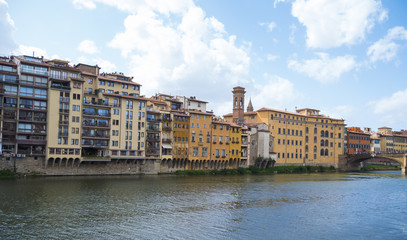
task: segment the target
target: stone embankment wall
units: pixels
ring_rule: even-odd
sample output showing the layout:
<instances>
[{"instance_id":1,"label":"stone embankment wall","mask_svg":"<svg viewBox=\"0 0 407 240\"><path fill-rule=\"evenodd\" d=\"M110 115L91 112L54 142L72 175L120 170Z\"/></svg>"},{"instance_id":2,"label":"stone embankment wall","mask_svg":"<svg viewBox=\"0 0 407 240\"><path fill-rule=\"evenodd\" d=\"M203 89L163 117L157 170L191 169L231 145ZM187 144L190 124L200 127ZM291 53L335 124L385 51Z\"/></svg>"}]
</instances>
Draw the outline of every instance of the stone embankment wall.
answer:
<instances>
[{"instance_id":1,"label":"stone embankment wall","mask_svg":"<svg viewBox=\"0 0 407 240\"><path fill-rule=\"evenodd\" d=\"M26 174L33 174L54 176L61 175L59 176L74 175L102 175L145 174L171 173L179 170L183 170L183 168L175 168L166 164L161 164L161 160L148 160L126 161L96 162L92 163L70 164L61 163L52 165L52 164L45 165L45 159L40 157L35 158L33 157L18 158L8 157L2 157L0 160L0 169L5 169L16 170L17 173Z\"/></svg>"}]
</instances>

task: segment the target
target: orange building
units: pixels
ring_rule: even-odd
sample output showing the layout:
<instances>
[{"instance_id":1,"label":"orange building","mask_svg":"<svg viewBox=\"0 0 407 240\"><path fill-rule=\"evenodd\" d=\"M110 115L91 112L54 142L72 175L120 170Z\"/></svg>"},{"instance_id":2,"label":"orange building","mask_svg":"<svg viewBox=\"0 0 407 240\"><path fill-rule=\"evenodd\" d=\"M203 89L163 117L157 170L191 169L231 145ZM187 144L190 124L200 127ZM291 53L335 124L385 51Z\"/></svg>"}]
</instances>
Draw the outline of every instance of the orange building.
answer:
<instances>
[{"instance_id":1,"label":"orange building","mask_svg":"<svg viewBox=\"0 0 407 240\"><path fill-rule=\"evenodd\" d=\"M358 127L348 127L347 130L347 153L350 154L355 154L370 153L371 149L371 145L370 147L371 142L370 138L370 134L366 133L365 133Z\"/></svg>"}]
</instances>

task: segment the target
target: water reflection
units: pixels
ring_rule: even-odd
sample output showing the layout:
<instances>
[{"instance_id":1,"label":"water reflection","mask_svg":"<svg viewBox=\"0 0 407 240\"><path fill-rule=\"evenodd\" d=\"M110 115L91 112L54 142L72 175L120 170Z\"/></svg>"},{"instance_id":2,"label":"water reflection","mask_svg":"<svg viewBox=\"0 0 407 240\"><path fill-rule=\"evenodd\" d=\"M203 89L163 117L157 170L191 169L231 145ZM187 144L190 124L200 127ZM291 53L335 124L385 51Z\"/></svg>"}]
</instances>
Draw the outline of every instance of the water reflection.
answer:
<instances>
[{"instance_id":1,"label":"water reflection","mask_svg":"<svg viewBox=\"0 0 407 240\"><path fill-rule=\"evenodd\" d=\"M405 217L407 202L406 178L397 174L381 172L375 173L278 175L264 176L216 176L212 177L146 176L92 177L70 177L27 179L8 181L0 181L0 230L3 239L39 238L155 239L291 239L364 238L381 239L390 237L407 238L407 222Z\"/></svg>"}]
</instances>

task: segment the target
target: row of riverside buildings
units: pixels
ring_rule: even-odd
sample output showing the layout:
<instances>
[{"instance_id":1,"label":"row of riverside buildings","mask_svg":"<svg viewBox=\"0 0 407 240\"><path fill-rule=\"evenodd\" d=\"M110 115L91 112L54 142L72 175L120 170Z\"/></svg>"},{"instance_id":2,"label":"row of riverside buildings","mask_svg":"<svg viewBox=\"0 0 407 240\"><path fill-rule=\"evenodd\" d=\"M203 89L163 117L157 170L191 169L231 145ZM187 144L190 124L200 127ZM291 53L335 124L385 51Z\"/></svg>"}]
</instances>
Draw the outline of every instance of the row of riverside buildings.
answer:
<instances>
[{"instance_id":1,"label":"row of riverside buildings","mask_svg":"<svg viewBox=\"0 0 407 240\"><path fill-rule=\"evenodd\" d=\"M282 165L316 165L337 166L339 155L372 152L407 152L406 132L393 132L388 128L381 128L376 135L356 128L345 128L344 120L331 118L320 114L318 110L307 108L291 112L265 108L254 111L250 100L245 112L245 88L236 86L233 90L233 112L220 118L206 108L207 102L192 97L174 96L159 93L149 98L140 95L141 85L121 73L99 73L100 67L84 64L70 65L68 61L27 56L0 57L0 152L3 163L12 160L14 165L20 161L33 161L46 174L48 169L66 166L86 168L95 165L104 166L134 164L141 168L149 169L153 172L169 172L182 169L213 169L246 167L252 165L260 167L267 167L273 164Z\"/></svg>"}]
</instances>

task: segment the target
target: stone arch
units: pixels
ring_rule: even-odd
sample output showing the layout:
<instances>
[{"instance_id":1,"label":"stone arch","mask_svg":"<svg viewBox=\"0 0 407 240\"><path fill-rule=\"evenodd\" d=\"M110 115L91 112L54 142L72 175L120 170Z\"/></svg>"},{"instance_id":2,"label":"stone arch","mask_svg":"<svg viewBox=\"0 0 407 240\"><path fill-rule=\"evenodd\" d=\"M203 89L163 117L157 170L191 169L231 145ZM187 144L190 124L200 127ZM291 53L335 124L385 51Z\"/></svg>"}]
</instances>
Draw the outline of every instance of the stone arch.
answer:
<instances>
[{"instance_id":1,"label":"stone arch","mask_svg":"<svg viewBox=\"0 0 407 240\"><path fill-rule=\"evenodd\" d=\"M49 158L46 164L46 168L49 164L50 165L52 166L55 160L55 159L51 157L52 158Z\"/></svg>"}]
</instances>

